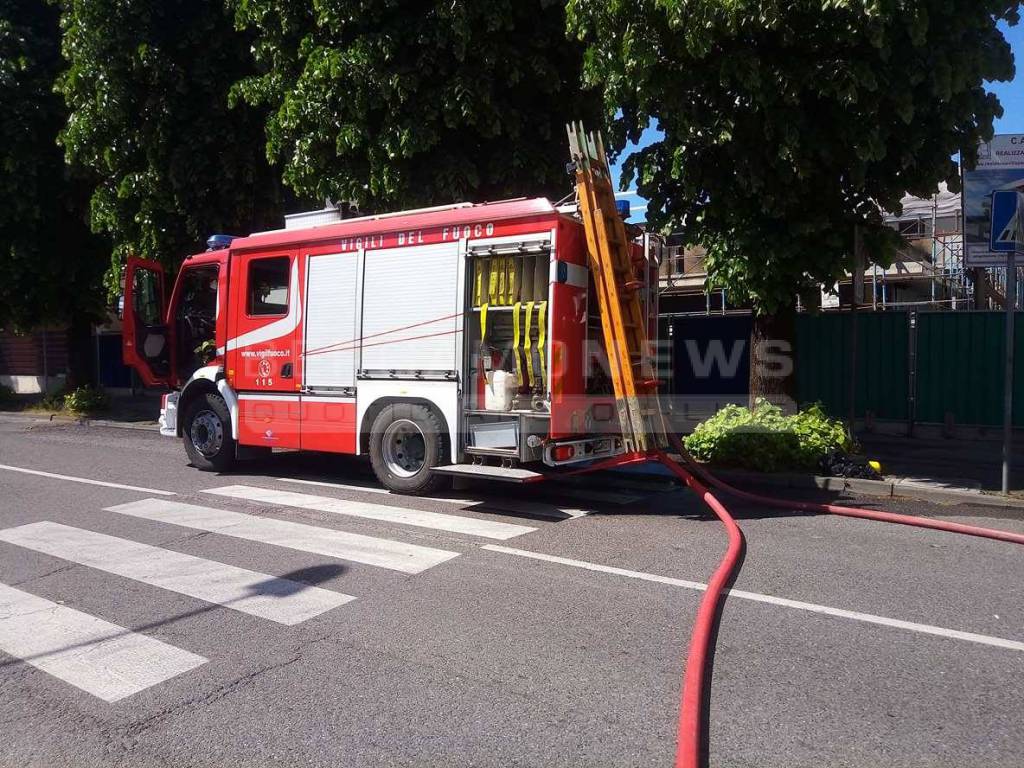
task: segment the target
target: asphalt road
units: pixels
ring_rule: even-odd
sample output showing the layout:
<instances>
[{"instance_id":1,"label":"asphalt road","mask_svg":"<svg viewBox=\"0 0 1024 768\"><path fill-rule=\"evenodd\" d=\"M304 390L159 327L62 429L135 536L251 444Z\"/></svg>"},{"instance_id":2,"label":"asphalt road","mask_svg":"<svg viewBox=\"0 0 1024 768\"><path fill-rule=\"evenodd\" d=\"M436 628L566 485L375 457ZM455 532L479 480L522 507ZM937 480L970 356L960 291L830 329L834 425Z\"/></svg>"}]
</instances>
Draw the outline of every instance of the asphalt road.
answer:
<instances>
[{"instance_id":1,"label":"asphalt road","mask_svg":"<svg viewBox=\"0 0 1024 768\"><path fill-rule=\"evenodd\" d=\"M674 752L681 674L700 590L725 548L723 531L690 494L654 481L604 474L573 486L519 489L489 485L426 500L380 493L363 462L332 457L280 455L220 477L189 468L180 444L149 432L8 420L0 426L0 766L670 766ZM712 766L1021 766L1024 760L1024 552L1014 545L844 518L783 513L732 503L749 544L741 573L723 610L713 674L709 751ZM887 508L1024 532L1024 518L1001 509L892 501Z\"/></svg>"}]
</instances>

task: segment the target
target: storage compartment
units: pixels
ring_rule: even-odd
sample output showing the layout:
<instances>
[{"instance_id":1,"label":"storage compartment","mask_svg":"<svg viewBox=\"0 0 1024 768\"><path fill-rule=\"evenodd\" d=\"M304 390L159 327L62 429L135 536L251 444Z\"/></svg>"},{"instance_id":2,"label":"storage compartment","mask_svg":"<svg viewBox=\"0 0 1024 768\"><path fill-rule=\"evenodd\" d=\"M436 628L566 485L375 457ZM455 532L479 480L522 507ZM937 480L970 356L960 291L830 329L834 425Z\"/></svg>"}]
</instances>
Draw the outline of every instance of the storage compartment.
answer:
<instances>
[{"instance_id":1,"label":"storage compartment","mask_svg":"<svg viewBox=\"0 0 1024 768\"><path fill-rule=\"evenodd\" d=\"M480 422L470 424L470 443L473 447L489 449L516 449L518 445L518 420L510 421Z\"/></svg>"},{"instance_id":2,"label":"storage compartment","mask_svg":"<svg viewBox=\"0 0 1024 768\"><path fill-rule=\"evenodd\" d=\"M459 259L458 242L366 251L365 255L359 378L445 376L453 379L458 369L459 295Z\"/></svg>"},{"instance_id":3,"label":"storage compartment","mask_svg":"<svg viewBox=\"0 0 1024 768\"><path fill-rule=\"evenodd\" d=\"M523 411L504 413L489 411L472 410L466 412L466 428L467 442L465 452L472 455L491 457L502 460L506 465L510 463L527 463L541 460L548 431L548 418L546 414Z\"/></svg>"},{"instance_id":4,"label":"storage compartment","mask_svg":"<svg viewBox=\"0 0 1024 768\"><path fill-rule=\"evenodd\" d=\"M467 341L467 368L470 378L467 405L470 410L547 412L549 381L549 274L551 258L551 234L471 242L468 253L468 269L470 292L465 333Z\"/></svg>"},{"instance_id":5,"label":"storage compartment","mask_svg":"<svg viewBox=\"0 0 1024 768\"><path fill-rule=\"evenodd\" d=\"M357 254L352 252L308 257L307 268L306 328L304 347L304 385L311 389L335 389L355 386L355 363L357 355L356 328L357 282Z\"/></svg>"}]
</instances>

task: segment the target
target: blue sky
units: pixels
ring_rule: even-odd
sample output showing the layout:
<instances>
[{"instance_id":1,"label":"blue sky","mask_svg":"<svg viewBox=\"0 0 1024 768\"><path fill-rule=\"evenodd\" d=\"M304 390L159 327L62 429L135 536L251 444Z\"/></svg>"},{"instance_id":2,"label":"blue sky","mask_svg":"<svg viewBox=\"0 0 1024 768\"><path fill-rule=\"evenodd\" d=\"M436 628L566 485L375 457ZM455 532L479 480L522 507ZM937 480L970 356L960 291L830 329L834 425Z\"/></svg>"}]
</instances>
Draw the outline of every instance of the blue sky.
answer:
<instances>
[{"instance_id":1,"label":"blue sky","mask_svg":"<svg viewBox=\"0 0 1024 768\"><path fill-rule=\"evenodd\" d=\"M1024 21L1014 27L1010 27L1005 24L999 25L1011 46L1016 60L1016 77L1014 81L1003 83L991 83L988 88L999 97L1004 109L1004 116L995 122L995 133L1024 133ZM631 202L632 222L642 222L644 218L645 201L635 194L620 195ZM647 129L634 149L645 146L658 138L658 132L653 129ZM632 149L627 148L617 164L611 168L614 181L618 190L621 161L631 153Z\"/></svg>"}]
</instances>

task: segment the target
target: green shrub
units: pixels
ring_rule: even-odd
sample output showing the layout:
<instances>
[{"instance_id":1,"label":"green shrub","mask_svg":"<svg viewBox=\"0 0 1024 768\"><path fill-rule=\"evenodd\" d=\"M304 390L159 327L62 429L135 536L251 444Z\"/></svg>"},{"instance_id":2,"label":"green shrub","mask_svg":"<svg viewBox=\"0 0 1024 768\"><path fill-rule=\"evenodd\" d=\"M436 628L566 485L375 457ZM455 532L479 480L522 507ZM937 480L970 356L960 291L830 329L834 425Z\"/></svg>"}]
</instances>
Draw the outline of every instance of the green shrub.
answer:
<instances>
[{"instance_id":1,"label":"green shrub","mask_svg":"<svg viewBox=\"0 0 1024 768\"><path fill-rule=\"evenodd\" d=\"M58 411L63 409L64 405L64 399L68 392L64 387L44 395L34 407L35 408L47 411Z\"/></svg>"},{"instance_id":2,"label":"green shrub","mask_svg":"<svg viewBox=\"0 0 1024 768\"><path fill-rule=\"evenodd\" d=\"M723 465L766 471L778 471L800 469L814 469L829 449L851 450L853 446L841 421L829 419L819 405L813 405L799 413L787 416L775 405L759 399L753 409L730 404L699 425L684 441L687 449L695 458Z\"/></svg>"},{"instance_id":3,"label":"green shrub","mask_svg":"<svg viewBox=\"0 0 1024 768\"><path fill-rule=\"evenodd\" d=\"M6 385L0 384L0 408L9 408L15 405L17 401L17 397L15 391L10 387Z\"/></svg>"},{"instance_id":4,"label":"green shrub","mask_svg":"<svg viewBox=\"0 0 1024 768\"><path fill-rule=\"evenodd\" d=\"M104 390L86 385L70 391L63 398L63 409L78 414L88 414L106 410L109 406L109 398Z\"/></svg>"}]
</instances>

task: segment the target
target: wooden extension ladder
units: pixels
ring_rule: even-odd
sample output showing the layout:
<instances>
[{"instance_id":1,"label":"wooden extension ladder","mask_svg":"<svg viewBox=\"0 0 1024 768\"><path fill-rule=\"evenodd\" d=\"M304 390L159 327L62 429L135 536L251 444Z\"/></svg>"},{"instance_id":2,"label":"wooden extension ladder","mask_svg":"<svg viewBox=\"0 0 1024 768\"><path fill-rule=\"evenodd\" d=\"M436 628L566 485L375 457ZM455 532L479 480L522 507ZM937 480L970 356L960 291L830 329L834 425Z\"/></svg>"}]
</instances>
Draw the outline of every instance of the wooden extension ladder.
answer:
<instances>
[{"instance_id":1,"label":"wooden extension ladder","mask_svg":"<svg viewBox=\"0 0 1024 768\"><path fill-rule=\"evenodd\" d=\"M568 129L571 156L575 166L580 213L586 234L590 266L597 292L602 329L625 447L628 452L644 452L667 447L665 421L659 404L656 366L647 332L648 322L641 304L640 294L647 282L637 276L637 267L648 268L645 253L635 262L622 218L618 214L608 164L600 134L586 133L581 124L569 124Z\"/></svg>"}]
</instances>

